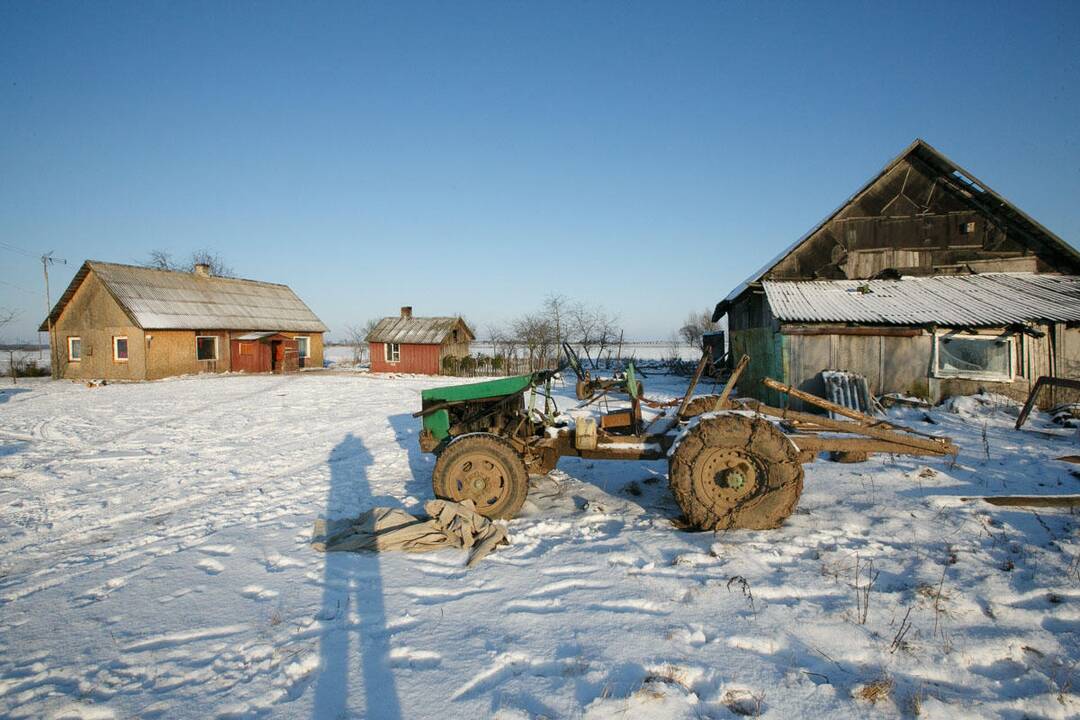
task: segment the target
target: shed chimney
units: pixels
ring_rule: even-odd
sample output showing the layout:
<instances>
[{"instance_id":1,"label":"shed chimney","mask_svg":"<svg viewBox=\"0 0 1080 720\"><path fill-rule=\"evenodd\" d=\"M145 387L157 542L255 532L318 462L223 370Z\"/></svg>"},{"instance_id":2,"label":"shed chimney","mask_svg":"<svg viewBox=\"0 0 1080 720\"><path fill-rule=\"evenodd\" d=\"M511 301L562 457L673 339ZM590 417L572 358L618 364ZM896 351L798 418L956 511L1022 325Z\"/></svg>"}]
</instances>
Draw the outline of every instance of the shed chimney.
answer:
<instances>
[{"instance_id":1,"label":"shed chimney","mask_svg":"<svg viewBox=\"0 0 1080 720\"><path fill-rule=\"evenodd\" d=\"M204 277L211 277L210 265L206 263L196 263L193 270L194 274Z\"/></svg>"},{"instance_id":2,"label":"shed chimney","mask_svg":"<svg viewBox=\"0 0 1080 720\"><path fill-rule=\"evenodd\" d=\"M402 306L400 310L400 315L402 319L411 319L412 315L412 306Z\"/></svg>"}]
</instances>

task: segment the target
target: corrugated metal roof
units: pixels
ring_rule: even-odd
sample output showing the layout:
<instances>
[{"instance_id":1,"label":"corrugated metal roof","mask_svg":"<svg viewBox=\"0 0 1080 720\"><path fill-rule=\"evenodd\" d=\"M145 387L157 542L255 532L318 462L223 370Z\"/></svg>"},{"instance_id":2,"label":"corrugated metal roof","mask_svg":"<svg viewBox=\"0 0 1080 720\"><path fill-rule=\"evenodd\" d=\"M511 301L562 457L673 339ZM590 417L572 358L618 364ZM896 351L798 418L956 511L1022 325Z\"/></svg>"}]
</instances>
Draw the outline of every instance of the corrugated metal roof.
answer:
<instances>
[{"instance_id":1,"label":"corrugated metal roof","mask_svg":"<svg viewBox=\"0 0 1080 720\"><path fill-rule=\"evenodd\" d=\"M980 275L915 277L889 280L768 281L762 283L773 315L783 322L836 322L891 325L994 326L1033 321L1080 322L1080 277L1029 273L988 273Z\"/></svg>"},{"instance_id":2,"label":"corrugated metal roof","mask_svg":"<svg viewBox=\"0 0 1080 720\"><path fill-rule=\"evenodd\" d=\"M442 344L460 321L470 341L475 338L472 333L458 317L384 317L366 337L367 342L406 344Z\"/></svg>"},{"instance_id":3,"label":"corrugated metal roof","mask_svg":"<svg viewBox=\"0 0 1080 720\"><path fill-rule=\"evenodd\" d=\"M86 261L52 312L54 322L89 272L94 272L136 325L145 329L201 329L324 332L328 329L288 286L257 281L209 276L95 261Z\"/></svg>"}]
</instances>

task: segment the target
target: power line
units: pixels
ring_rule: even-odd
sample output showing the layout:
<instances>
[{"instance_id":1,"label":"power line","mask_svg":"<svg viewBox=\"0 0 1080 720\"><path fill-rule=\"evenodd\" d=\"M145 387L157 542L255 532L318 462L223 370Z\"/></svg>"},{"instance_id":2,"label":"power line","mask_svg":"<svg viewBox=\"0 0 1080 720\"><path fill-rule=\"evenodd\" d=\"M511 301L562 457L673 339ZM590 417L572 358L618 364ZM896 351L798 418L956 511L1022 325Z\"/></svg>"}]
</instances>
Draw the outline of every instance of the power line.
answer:
<instances>
[{"instance_id":1,"label":"power line","mask_svg":"<svg viewBox=\"0 0 1080 720\"><path fill-rule=\"evenodd\" d=\"M0 246L11 251L30 257L37 259L38 255L7 243L0 241Z\"/></svg>"},{"instance_id":2,"label":"power line","mask_svg":"<svg viewBox=\"0 0 1080 720\"><path fill-rule=\"evenodd\" d=\"M2 284L24 292L31 293L37 292L6 281L0 279L0 284Z\"/></svg>"}]
</instances>

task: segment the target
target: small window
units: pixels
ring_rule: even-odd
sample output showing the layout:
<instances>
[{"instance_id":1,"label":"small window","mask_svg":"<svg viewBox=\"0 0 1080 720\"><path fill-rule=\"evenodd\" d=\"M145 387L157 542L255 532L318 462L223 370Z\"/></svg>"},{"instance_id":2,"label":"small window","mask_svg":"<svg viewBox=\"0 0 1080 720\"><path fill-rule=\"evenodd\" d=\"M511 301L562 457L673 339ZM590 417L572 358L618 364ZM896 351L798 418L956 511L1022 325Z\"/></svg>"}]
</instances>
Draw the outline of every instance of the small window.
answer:
<instances>
[{"instance_id":1,"label":"small window","mask_svg":"<svg viewBox=\"0 0 1080 720\"><path fill-rule=\"evenodd\" d=\"M113 336L113 350L114 362L128 362L128 340L126 336Z\"/></svg>"},{"instance_id":2,"label":"small window","mask_svg":"<svg viewBox=\"0 0 1080 720\"><path fill-rule=\"evenodd\" d=\"M68 343L68 352L69 362L79 362L81 359L81 337L68 337L67 341Z\"/></svg>"},{"instance_id":3,"label":"small window","mask_svg":"<svg viewBox=\"0 0 1080 720\"><path fill-rule=\"evenodd\" d=\"M950 377L1008 382L1013 380L1013 364L1014 354L1012 337L960 335L943 335L936 337L936 355L935 368L937 377Z\"/></svg>"},{"instance_id":4,"label":"small window","mask_svg":"<svg viewBox=\"0 0 1080 720\"><path fill-rule=\"evenodd\" d=\"M400 345L396 343L384 343L385 359L388 362L398 362L400 359Z\"/></svg>"},{"instance_id":5,"label":"small window","mask_svg":"<svg viewBox=\"0 0 1080 720\"><path fill-rule=\"evenodd\" d=\"M254 355L253 347L253 343L244 343L242 342L238 344L238 354L241 356L249 356Z\"/></svg>"},{"instance_id":6,"label":"small window","mask_svg":"<svg viewBox=\"0 0 1080 720\"><path fill-rule=\"evenodd\" d=\"M196 348L197 360L202 361L214 361L218 359L218 336L196 336Z\"/></svg>"},{"instance_id":7,"label":"small window","mask_svg":"<svg viewBox=\"0 0 1080 720\"><path fill-rule=\"evenodd\" d=\"M299 358L310 358L309 338L305 336L295 337L297 342Z\"/></svg>"}]
</instances>

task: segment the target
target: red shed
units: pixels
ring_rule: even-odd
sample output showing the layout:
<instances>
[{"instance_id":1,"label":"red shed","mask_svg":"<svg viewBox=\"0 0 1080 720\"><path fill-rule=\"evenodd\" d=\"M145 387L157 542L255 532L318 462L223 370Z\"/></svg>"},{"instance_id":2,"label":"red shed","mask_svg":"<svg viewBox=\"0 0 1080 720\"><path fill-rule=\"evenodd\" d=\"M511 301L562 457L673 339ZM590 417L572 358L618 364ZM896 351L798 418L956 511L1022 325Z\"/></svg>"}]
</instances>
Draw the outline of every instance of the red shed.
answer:
<instances>
[{"instance_id":1,"label":"red shed","mask_svg":"<svg viewBox=\"0 0 1080 720\"><path fill-rule=\"evenodd\" d=\"M459 357L469 354L471 341L476 337L460 317L413 317L411 306L401 307L400 316L383 318L367 336L372 372L395 372L436 375L441 373L443 358L448 355Z\"/></svg>"}]
</instances>

